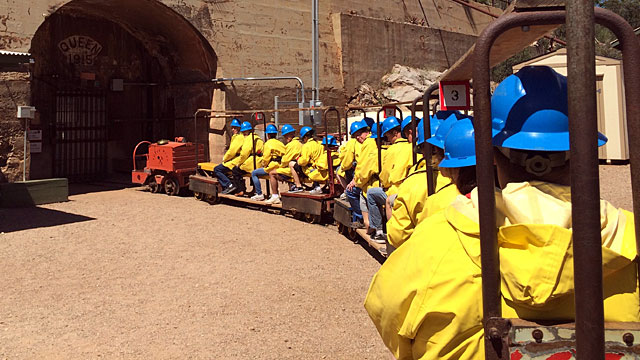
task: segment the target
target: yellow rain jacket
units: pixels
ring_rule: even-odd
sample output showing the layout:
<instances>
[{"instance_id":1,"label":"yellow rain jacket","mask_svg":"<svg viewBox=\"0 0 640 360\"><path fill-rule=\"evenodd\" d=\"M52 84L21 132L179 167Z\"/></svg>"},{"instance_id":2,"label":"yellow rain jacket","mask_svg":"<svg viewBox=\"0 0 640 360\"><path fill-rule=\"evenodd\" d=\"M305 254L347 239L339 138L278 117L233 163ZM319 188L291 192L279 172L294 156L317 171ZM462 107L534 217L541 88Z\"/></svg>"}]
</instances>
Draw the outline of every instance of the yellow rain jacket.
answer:
<instances>
[{"instance_id":1,"label":"yellow rain jacket","mask_svg":"<svg viewBox=\"0 0 640 360\"><path fill-rule=\"evenodd\" d=\"M362 146L355 138L351 138L340 152L340 168L337 173L340 176L345 177L345 172L352 169L354 165L357 161L357 157L359 156Z\"/></svg>"},{"instance_id":2,"label":"yellow rain jacket","mask_svg":"<svg viewBox=\"0 0 640 360\"><path fill-rule=\"evenodd\" d=\"M268 173L280 166L280 161L282 157L285 153L285 145L279 140L274 138L268 140L264 145L262 158L260 160L260 164L264 169Z\"/></svg>"},{"instance_id":3,"label":"yellow rain jacket","mask_svg":"<svg viewBox=\"0 0 640 360\"><path fill-rule=\"evenodd\" d=\"M379 187L379 182L377 178L378 168L378 150L376 142L376 139L371 138L367 138L362 144L358 165L357 164L354 177L354 181L357 187L360 188L365 196L367 191L370 187Z\"/></svg>"},{"instance_id":4,"label":"yellow rain jacket","mask_svg":"<svg viewBox=\"0 0 640 360\"><path fill-rule=\"evenodd\" d=\"M425 219L415 230L413 236L387 259L373 279L365 303L365 307L387 346L398 359L484 359L484 351L482 319L482 300L477 191L473 190L471 199L460 196L446 209ZM510 183L496 198L497 219L499 223L498 238L501 266L503 317L519 317L529 320L573 320L575 315L574 302L570 190L565 186L539 182ZM601 232L602 236L605 321L640 322L640 308L634 259L636 255L633 214L616 208L605 201L601 201Z\"/></svg>"},{"instance_id":5,"label":"yellow rain jacket","mask_svg":"<svg viewBox=\"0 0 640 360\"><path fill-rule=\"evenodd\" d=\"M387 196L397 193L400 185L408 175L412 165L412 145L405 138L399 138L387 149L385 157L390 159L390 161L383 161L382 168L380 175L380 183L383 188L386 189Z\"/></svg>"},{"instance_id":6,"label":"yellow rain jacket","mask_svg":"<svg viewBox=\"0 0 640 360\"><path fill-rule=\"evenodd\" d=\"M324 146L318 141L314 139L310 139L302 145L301 154L297 160L298 166L299 164L302 168L309 167L313 167L320 158L324 150Z\"/></svg>"},{"instance_id":7,"label":"yellow rain jacket","mask_svg":"<svg viewBox=\"0 0 640 360\"><path fill-rule=\"evenodd\" d=\"M327 181L329 177L328 155L326 151L323 152L319 158L315 163L315 167L309 169L309 171L307 175L311 181L318 182L322 183ZM339 158L339 153L336 151L332 151L331 156L334 170L340 163Z\"/></svg>"},{"instance_id":8,"label":"yellow rain jacket","mask_svg":"<svg viewBox=\"0 0 640 360\"><path fill-rule=\"evenodd\" d=\"M418 164L411 169L411 173L400 186L398 190L398 195L393 206L392 217L387 223L387 237L390 244L397 248L410 238L416 226L427 216L426 213L430 202L433 203L430 214L434 214L437 206L448 206L458 194L457 189L454 185L446 186L451 183L451 179L436 173L436 193L431 196L428 196L425 168L425 162L421 160ZM455 195L450 195L450 188L455 189Z\"/></svg>"},{"instance_id":9,"label":"yellow rain jacket","mask_svg":"<svg viewBox=\"0 0 640 360\"><path fill-rule=\"evenodd\" d=\"M250 136L245 136L243 144L239 158L241 162L240 169L245 172L251 172L255 170L253 156L255 155L256 159L255 158L256 166L260 167L259 166L261 157L262 157L264 144L263 140L258 136L254 134L248 135ZM252 155L253 150L252 138L255 143L255 154Z\"/></svg>"},{"instance_id":10,"label":"yellow rain jacket","mask_svg":"<svg viewBox=\"0 0 640 360\"><path fill-rule=\"evenodd\" d=\"M232 136L230 143L229 148L226 152L223 157L223 166L230 170L234 167L240 165L242 162L238 158L240 155L243 146L244 140L244 135L239 133Z\"/></svg>"},{"instance_id":11,"label":"yellow rain jacket","mask_svg":"<svg viewBox=\"0 0 640 360\"><path fill-rule=\"evenodd\" d=\"M289 167L289 163L296 160L301 154L302 144L298 137L294 137L290 142L285 145L285 152L281 159L279 168L276 170L278 174L290 177L292 177L291 171Z\"/></svg>"}]
</instances>

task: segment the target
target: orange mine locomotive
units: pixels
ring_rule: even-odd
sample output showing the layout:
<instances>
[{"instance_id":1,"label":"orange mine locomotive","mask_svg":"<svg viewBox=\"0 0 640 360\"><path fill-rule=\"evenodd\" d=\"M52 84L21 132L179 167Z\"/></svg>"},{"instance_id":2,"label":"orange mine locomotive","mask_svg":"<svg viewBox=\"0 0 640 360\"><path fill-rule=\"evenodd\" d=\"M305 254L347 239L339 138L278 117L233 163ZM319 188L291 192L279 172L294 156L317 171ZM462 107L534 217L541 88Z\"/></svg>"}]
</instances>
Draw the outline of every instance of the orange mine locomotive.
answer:
<instances>
[{"instance_id":1,"label":"orange mine locomotive","mask_svg":"<svg viewBox=\"0 0 640 360\"><path fill-rule=\"evenodd\" d=\"M187 141L182 137L178 137L173 141L165 140L161 140L156 143L151 143L148 141L143 141L138 144L134 150L133 155L133 161L132 182L137 184L148 185L150 191L156 193L163 191L169 195L178 195L182 189L187 188L189 184L189 176L195 174L196 168L196 145ZM204 155L204 144L197 144L198 152L201 159ZM147 153L138 155L137 152L143 145L147 145L148 149ZM138 165L144 158L144 167Z\"/></svg>"}]
</instances>

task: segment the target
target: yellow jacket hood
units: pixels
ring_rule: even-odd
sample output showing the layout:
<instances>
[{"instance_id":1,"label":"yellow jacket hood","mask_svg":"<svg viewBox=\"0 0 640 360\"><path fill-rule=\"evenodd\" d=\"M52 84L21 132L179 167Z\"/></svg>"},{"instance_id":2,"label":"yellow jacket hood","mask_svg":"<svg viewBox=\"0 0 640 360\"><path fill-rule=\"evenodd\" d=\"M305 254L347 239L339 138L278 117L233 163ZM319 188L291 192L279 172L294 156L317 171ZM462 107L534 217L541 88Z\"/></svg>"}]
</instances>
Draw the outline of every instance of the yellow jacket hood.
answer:
<instances>
[{"instance_id":1,"label":"yellow jacket hood","mask_svg":"<svg viewBox=\"0 0 640 360\"><path fill-rule=\"evenodd\" d=\"M553 307L566 300L565 296L574 294L573 277L572 221L571 215L570 187L540 182L509 183L506 188L496 194L498 237L502 277L502 295L507 302L513 302L513 306L540 310L541 307ZM606 201L601 200L601 231L603 243L603 274L605 278L630 264L636 255L633 219L631 213L616 208ZM471 193L471 199L459 196L445 212L446 219L456 230L460 241L473 262L480 268L480 254L477 189Z\"/></svg>"}]
</instances>

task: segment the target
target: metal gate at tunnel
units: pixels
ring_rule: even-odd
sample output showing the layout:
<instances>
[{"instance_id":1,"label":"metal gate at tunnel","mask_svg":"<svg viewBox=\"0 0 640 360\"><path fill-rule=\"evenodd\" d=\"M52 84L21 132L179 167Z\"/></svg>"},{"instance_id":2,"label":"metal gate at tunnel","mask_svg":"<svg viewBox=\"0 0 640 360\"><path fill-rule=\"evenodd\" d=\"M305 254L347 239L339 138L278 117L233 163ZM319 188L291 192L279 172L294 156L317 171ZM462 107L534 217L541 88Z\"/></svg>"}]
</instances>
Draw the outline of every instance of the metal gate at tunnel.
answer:
<instances>
[{"instance_id":1,"label":"metal gate at tunnel","mask_svg":"<svg viewBox=\"0 0 640 360\"><path fill-rule=\"evenodd\" d=\"M66 177L71 182L84 182L96 180L103 177L107 174L107 151L108 129L106 109L106 94L101 91L57 91L55 97L54 153L53 172L55 177Z\"/></svg>"}]
</instances>

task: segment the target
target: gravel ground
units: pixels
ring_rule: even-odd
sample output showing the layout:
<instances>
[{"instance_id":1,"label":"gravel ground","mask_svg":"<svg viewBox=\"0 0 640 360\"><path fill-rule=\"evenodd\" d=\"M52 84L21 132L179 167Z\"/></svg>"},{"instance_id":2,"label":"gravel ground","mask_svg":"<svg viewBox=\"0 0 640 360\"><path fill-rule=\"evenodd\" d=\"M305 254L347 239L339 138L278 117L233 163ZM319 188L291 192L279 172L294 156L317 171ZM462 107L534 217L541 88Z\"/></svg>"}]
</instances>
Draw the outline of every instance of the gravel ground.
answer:
<instances>
[{"instance_id":1,"label":"gravel ground","mask_svg":"<svg viewBox=\"0 0 640 360\"><path fill-rule=\"evenodd\" d=\"M601 198L608 200L614 205L622 208L626 210L632 211L632 196L630 170L630 165L600 165L600 184Z\"/></svg>"},{"instance_id":2,"label":"gravel ground","mask_svg":"<svg viewBox=\"0 0 640 360\"><path fill-rule=\"evenodd\" d=\"M362 305L371 278L380 266L363 248L340 236L334 228L307 224L284 216L225 205L210 205L196 200L143 192L138 187L118 190L93 192L71 196L70 202L43 206L34 209L0 210L0 319L0 358L19 359L25 358L70 359L102 358L311 359L388 359L388 354Z\"/></svg>"}]
</instances>

